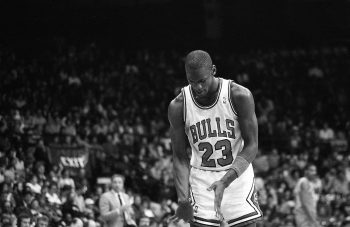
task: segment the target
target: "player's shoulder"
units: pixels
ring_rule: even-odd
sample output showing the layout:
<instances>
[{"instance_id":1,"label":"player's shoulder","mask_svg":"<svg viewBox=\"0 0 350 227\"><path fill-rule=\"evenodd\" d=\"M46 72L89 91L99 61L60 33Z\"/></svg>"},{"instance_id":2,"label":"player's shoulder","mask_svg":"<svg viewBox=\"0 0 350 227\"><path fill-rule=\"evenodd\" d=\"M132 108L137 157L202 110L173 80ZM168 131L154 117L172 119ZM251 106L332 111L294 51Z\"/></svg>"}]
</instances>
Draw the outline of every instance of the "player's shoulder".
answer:
<instances>
[{"instance_id":1,"label":"player's shoulder","mask_svg":"<svg viewBox=\"0 0 350 227\"><path fill-rule=\"evenodd\" d=\"M184 96L182 92L181 92L170 102L169 107L169 109L174 109L183 108L184 100Z\"/></svg>"},{"instance_id":2,"label":"player's shoulder","mask_svg":"<svg viewBox=\"0 0 350 227\"><path fill-rule=\"evenodd\" d=\"M230 89L231 97L236 98L253 98L253 96L250 90L247 88L233 81L230 81Z\"/></svg>"},{"instance_id":3,"label":"player's shoulder","mask_svg":"<svg viewBox=\"0 0 350 227\"><path fill-rule=\"evenodd\" d=\"M184 96L182 92L180 92L170 103L168 107L168 116L169 120L176 119L181 119L183 118L183 114Z\"/></svg>"}]
</instances>

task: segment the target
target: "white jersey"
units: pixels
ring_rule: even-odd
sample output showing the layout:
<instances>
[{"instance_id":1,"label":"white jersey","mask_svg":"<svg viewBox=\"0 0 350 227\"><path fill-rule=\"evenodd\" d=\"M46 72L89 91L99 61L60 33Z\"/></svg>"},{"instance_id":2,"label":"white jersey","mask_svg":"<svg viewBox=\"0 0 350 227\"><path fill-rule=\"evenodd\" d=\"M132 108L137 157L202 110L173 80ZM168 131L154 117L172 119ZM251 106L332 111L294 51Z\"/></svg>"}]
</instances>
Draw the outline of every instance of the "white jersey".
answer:
<instances>
[{"instance_id":1,"label":"white jersey","mask_svg":"<svg viewBox=\"0 0 350 227\"><path fill-rule=\"evenodd\" d=\"M182 93L184 97L184 113L185 129L192 151L191 162L191 166L195 168L206 170L220 171L229 169L234 160L243 147L243 141L236 113L231 102L230 91L230 80L219 78L220 84L218 95L214 103L209 106L203 106L196 102L192 93L190 84L182 89Z\"/></svg>"}]
</instances>

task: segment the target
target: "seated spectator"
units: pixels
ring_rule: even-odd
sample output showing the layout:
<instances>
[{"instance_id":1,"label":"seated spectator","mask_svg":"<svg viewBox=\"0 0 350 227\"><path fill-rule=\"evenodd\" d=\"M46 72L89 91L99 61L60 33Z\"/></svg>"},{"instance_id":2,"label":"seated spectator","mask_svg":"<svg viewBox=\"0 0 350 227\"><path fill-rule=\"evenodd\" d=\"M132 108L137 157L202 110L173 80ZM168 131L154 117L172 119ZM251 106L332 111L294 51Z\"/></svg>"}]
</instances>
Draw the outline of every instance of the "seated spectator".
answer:
<instances>
[{"instance_id":1,"label":"seated spectator","mask_svg":"<svg viewBox=\"0 0 350 227\"><path fill-rule=\"evenodd\" d=\"M62 173L62 177L59 179L58 184L58 185L61 190L64 186L68 186L73 189L75 188L75 184L73 178L71 178L70 174L70 170L68 169L63 169Z\"/></svg>"},{"instance_id":2,"label":"seated spectator","mask_svg":"<svg viewBox=\"0 0 350 227\"><path fill-rule=\"evenodd\" d=\"M17 201L16 207L16 211L15 209L16 214L19 214L23 212L30 213L30 205L32 201L34 198L34 194L31 190L30 188L26 187L26 188L23 193L23 198L22 196L18 202Z\"/></svg>"},{"instance_id":3,"label":"seated spectator","mask_svg":"<svg viewBox=\"0 0 350 227\"><path fill-rule=\"evenodd\" d=\"M338 171L337 175L333 183L333 188L335 192L344 195L348 195L349 193L349 181L346 180L344 170L339 170L341 171Z\"/></svg>"},{"instance_id":4,"label":"seated spectator","mask_svg":"<svg viewBox=\"0 0 350 227\"><path fill-rule=\"evenodd\" d=\"M37 217L37 222L35 226L36 227L48 227L49 225L49 218L46 216L44 215L42 216L38 218Z\"/></svg>"},{"instance_id":5,"label":"seated spectator","mask_svg":"<svg viewBox=\"0 0 350 227\"><path fill-rule=\"evenodd\" d=\"M49 187L48 191L45 195L47 199L50 204L56 204L61 205L62 202L61 201L58 195L58 191L57 184L55 183L51 183Z\"/></svg>"},{"instance_id":6,"label":"seated spectator","mask_svg":"<svg viewBox=\"0 0 350 227\"><path fill-rule=\"evenodd\" d=\"M79 218L74 218L70 226L71 227L83 227L84 225L83 221Z\"/></svg>"},{"instance_id":7,"label":"seated spectator","mask_svg":"<svg viewBox=\"0 0 350 227\"><path fill-rule=\"evenodd\" d=\"M323 125L323 126L319 131L319 137L321 141L325 142L329 142L334 139L335 135L334 134L334 130L331 128L329 126L327 122L326 121Z\"/></svg>"},{"instance_id":8,"label":"seated spectator","mask_svg":"<svg viewBox=\"0 0 350 227\"><path fill-rule=\"evenodd\" d=\"M45 124L45 133L53 135L58 134L60 133L62 125L61 126L61 122L57 113L55 113L52 117L50 113L48 119L46 126Z\"/></svg>"},{"instance_id":9,"label":"seated spectator","mask_svg":"<svg viewBox=\"0 0 350 227\"><path fill-rule=\"evenodd\" d=\"M28 187L32 190L31 191L37 194L40 194L41 192L41 186L38 182L38 180L37 176L33 174L33 175L30 176L29 181L30 182L26 183L26 187Z\"/></svg>"},{"instance_id":10,"label":"seated spectator","mask_svg":"<svg viewBox=\"0 0 350 227\"><path fill-rule=\"evenodd\" d=\"M14 212L14 207L11 203L10 201L6 201L2 204L1 211L2 216L1 219L3 224L8 223L13 224L16 220L16 216Z\"/></svg>"},{"instance_id":11,"label":"seated spectator","mask_svg":"<svg viewBox=\"0 0 350 227\"><path fill-rule=\"evenodd\" d=\"M45 166L43 162L37 162L36 167L35 165L36 171L36 173L38 178L38 182L42 187L44 183L45 182L47 181L47 178L45 174Z\"/></svg>"},{"instance_id":12,"label":"seated spectator","mask_svg":"<svg viewBox=\"0 0 350 227\"><path fill-rule=\"evenodd\" d=\"M79 184L77 184L77 186L75 190L73 190L73 204L77 209L77 210L80 214L84 214L86 210L85 200L83 196L83 195L85 192L85 187L83 185Z\"/></svg>"},{"instance_id":13,"label":"seated spectator","mask_svg":"<svg viewBox=\"0 0 350 227\"><path fill-rule=\"evenodd\" d=\"M150 218L146 216L142 216L140 219L138 226L141 227L149 227L150 225Z\"/></svg>"},{"instance_id":14,"label":"seated spectator","mask_svg":"<svg viewBox=\"0 0 350 227\"><path fill-rule=\"evenodd\" d=\"M31 227L32 223L33 223L32 216L31 217L30 213L26 212L23 212L19 214L17 222L18 223L18 227Z\"/></svg>"}]
</instances>

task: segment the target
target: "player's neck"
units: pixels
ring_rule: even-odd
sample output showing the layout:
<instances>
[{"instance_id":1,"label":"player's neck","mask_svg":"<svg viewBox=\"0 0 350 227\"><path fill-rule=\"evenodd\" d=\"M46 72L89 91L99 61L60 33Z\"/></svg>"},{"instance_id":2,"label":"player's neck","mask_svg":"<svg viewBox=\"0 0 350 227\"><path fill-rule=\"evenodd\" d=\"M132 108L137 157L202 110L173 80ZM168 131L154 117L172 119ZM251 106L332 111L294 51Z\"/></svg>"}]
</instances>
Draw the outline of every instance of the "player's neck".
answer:
<instances>
[{"instance_id":1,"label":"player's neck","mask_svg":"<svg viewBox=\"0 0 350 227\"><path fill-rule=\"evenodd\" d=\"M220 82L219 78L214 77L213 80L214 80L209 90L207 95L203 98L206 99L213 99L213 98L215 99L217 95L220 88Z\"/></svg>"},{"instance_id":2,"label":"player's neck","mask_svg":"<svg viewBox=\"0 0 350 227\"><path fill-rule=\"evenodd\" d=\"M218 93L220 86L220 79L216 77L214 77L214 80L213 85L211 91L209 91L210 94L208 95L216 95Z\"/></svg>"}]
</instances>

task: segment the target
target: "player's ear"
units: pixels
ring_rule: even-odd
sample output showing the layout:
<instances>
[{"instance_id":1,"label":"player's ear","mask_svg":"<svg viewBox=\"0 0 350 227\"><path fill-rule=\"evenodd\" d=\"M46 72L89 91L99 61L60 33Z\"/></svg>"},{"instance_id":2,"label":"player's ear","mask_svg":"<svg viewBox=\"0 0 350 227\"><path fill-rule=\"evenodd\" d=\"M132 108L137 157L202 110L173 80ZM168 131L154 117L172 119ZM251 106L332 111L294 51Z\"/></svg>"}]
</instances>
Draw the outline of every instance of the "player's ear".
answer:
<instances>
[{"instance_id":1,"label":"player's ear","mask_svg":"<svg viewBox=\"0 0 350 227\"><path fill-rule=\"evenodd\" d=\"M216 66L214 64L212 67L212 75L215 76L216 74Z\"/></svg>"}]
</instances>

